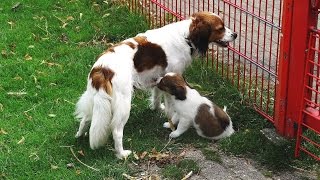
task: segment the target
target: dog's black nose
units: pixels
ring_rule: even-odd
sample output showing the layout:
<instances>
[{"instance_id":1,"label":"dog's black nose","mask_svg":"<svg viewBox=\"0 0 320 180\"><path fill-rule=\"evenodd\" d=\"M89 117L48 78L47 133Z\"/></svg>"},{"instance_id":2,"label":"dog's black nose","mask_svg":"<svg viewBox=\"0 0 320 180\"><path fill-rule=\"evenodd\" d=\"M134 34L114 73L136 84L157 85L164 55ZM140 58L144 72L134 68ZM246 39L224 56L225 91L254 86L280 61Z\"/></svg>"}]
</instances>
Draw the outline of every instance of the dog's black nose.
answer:
<instances>
[{"instance_id":1,"label":"dog's black nose","mask_svg":"<svg viewBox=\"0 0 320 180\"><path fill-rule=\"evenodd\" d=\"M233 33L232 35L234 38L235 40L237 37L237 33Z\"/></svg>"}]
</instances>

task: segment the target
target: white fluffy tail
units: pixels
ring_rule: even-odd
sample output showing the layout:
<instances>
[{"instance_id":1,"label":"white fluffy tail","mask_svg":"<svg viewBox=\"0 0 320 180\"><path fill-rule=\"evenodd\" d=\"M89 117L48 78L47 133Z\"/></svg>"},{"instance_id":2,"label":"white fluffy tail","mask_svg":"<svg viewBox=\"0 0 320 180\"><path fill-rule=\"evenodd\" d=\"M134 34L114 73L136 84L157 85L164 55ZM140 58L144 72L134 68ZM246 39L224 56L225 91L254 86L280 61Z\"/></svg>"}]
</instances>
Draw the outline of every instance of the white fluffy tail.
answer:
<instances>
[{"instance_id":1,"label":"white fluffy tail","mask_svg":"<svg viewBox=\"0 0 320 180\"><path fill-rule=\"evenodd\" d=\"M91 149L96 149L100 147L105 145L107 143L108 137L111 132L110 125L112 117L111 97L103 90L100 89L95 95L94 94L93 100L92 119L89 133L89 137L90 145Z\"/></svg>"},{"instance_id":2,"label":"white fluffy tail","mask_svg":"<svg viewBox=\"0 0 320 180\"><path fill-rule=\"evenodd\" d=\"M78 120L80 121L84 119L89 119L87 120L91 121L92 112L93 102L93 94L91 93L88 90L84 92L78 101L76 105L76 108L74 114L77 119Z\"/></svg>"}]
</instances>

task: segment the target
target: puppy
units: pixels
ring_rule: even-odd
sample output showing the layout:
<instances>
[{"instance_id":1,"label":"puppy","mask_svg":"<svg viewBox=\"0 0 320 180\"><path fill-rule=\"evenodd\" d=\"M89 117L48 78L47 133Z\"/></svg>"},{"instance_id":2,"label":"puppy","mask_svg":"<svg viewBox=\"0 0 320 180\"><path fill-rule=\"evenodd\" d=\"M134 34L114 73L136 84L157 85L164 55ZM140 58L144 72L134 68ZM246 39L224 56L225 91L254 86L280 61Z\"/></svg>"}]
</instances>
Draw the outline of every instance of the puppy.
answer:
<instances>
[{"instance_id":1,"label":"puppy","mask_svg":"<svg viewBox=\"0 0 320 180\"><path fill-rule=\"evenodd\" d=\"M194 126L199 136L210 139L217 140L222 138L227 137L233 134L234 130L232 126L232 122L229 116L226 112L226 106L223 110L219 107L206 98L200 95L196 90L189 87L187 83L181 75L174 73L167 73L164 77L158 79L157 87L164 92L165 111L168 116L172 121L173 124L177 126L176 130L170 133L170 138L175 138L187 131L190 126ZM168 122L164 123L164 128L170 128L170 124Z\"/></svg>"},{"instance_id":2,"label":"puppy","mask_svg":"<svg viewBox=\"0 0 320 180\"><path fill-rule=\"evenodd\" d=\"M81 121L78 132L76 134L77 138L89 131L89 140L91 149L96 149L105 145L111 133L113 137L116 154L117 158L123 158L129 155L132 151L123 149L123 129L130 115L132 94L134 87L140 89L155 89L153 94L151 107L155 109L160 107L160 97L159 90L156 90L156 80L167 72L173 72L182 73L187 66L191 64L192 58L195 54L205 54L208 48L209 43L215 43L219 46L223 47L227 47L229 42L234 41L238 35L225 26L220 17L215 14L208 12L200 12L192 15L193 16L189 19L167 25L161 28L146 31L135 37L127 39L108 49L99 56L93 66L87 78L87 86L85 91L80 98L76 105L75 116Z\"/></svg>"}]
</instances>

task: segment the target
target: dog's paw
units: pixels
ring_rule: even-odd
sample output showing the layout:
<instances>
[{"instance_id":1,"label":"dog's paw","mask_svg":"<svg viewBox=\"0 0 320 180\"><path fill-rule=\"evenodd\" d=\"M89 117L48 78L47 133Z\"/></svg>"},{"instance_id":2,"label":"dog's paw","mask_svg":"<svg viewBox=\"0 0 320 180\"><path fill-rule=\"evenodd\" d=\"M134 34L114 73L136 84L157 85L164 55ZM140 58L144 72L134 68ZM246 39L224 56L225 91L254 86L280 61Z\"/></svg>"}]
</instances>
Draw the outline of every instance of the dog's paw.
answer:
<instances>
[{"instance_id":1,"label":"dog's paw","mask_svg":"<svg viewBox=\"0 0 320 180\"><path fill-rule=\"evenodd\" d=\"M163 125L164 128L171 128L170 125L170 123L169 122L165 122Z\"/></svg>"},{"instance_id":2,"label":"dog's paw","mask_svg":"<svg viewBox=\"0 0 320 180\"><path fill-rule=\"evenodd\" d=\"M171 138L176 138L180 136L180 133L179 133L175 131L174 131L170 133L169 136Z\"/></svg>"},{"instance_id":3,"label":"dog's paw","mask_svg":"<svg viewBox=\"0 0 320 180\"><path fill-rule=\"evenodd\" d=\"M116 154L116 157L120 159L126 159L132 152L129 150L125 150L121 151L121 152Z\"/></svg>"}]
</instances>

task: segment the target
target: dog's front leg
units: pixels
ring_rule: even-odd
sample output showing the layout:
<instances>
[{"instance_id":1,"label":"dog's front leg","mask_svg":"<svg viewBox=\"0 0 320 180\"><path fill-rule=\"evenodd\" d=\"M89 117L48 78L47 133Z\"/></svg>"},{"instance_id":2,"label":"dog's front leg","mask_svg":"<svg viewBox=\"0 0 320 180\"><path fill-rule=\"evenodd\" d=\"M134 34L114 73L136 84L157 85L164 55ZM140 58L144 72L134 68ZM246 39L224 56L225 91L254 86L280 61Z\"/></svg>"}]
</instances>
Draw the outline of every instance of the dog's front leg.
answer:
<instances>
[{"instance_id":1,"label":"dog's front leg","mask_svg":"<svg viewBox=\"0 0 320 180\"><path fill-rule=\"evenodd\" d=\"M169 137L172 138L176 138L178 137L186 131L188 130L191 125L191 121L187 121L189 120L182 117L180 117L178 121L179 123L178 122L177 128L176 130L170 133ZM177 121L177 120L172 119L174 120L172 121Z\"/></svg>"},{"instance_id":2,"label":"dog's front leg","mask_svg":"<svg viewBox=\"0 0 320 180\"><path fill-rule=\"evenodd\" d=\"M169 117L171 120L174 126L178 124L179 122L179 117L178 113L174 113L173 111L173 116L171 118ZM165 122L163 125L163 127L167 128L171 128L171 126L169 122Z\"/></svg>"},{"instance_id":3,"label":"dog's front leg","mask_svg":"<svg viewBox=\"0 0 320 180\"><path fill-rule=\"evenodd\" d=\"M157 87L154 87L152 90L152 94L150 100L150 109L155 110L157 109L160 110L164 111L165 108L163 104L161 104L162 93L161 92Z\"/></svg>"}]
</instances>

